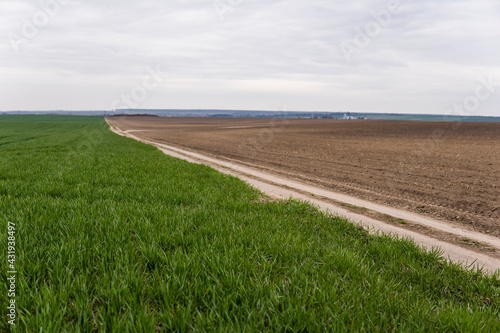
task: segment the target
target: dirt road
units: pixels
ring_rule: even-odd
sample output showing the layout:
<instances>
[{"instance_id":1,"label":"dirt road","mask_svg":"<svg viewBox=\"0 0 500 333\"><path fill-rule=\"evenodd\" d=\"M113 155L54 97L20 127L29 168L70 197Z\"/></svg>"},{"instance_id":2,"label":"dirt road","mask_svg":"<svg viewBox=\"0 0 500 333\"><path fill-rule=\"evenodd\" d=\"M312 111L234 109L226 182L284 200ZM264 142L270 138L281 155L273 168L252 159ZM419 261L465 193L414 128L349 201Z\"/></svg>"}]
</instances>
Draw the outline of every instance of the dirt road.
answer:
<instances>
[{"instance_id":1,"label":"dirt road","mask_svg":"<svg viewBox=\"0 0 500 333\"><path fill-rule=\"evenodd\" d=\"M112 124L138 139L169 144L159 147L173 154L234 171L242 176L281 188L285 187L319 205L329 205L341 214L383 230L409 235L415 239L424 237L431 238L419 243L426 246L438 245L444 249L443 239L446 247L454 246L459 249L445 251L454 259L469 262L474 258L485 255L481 260L489 269L500 267L496 258L500 258L500 241L498 237L498 199L500 195L498 185L498 165L500 149L500 126L496 124L411 123L407 122L351 122L316 120L221 119L134 117L110 118ZM463 248L471 250L473 254L464 257ZM200 156L192 152L204 152Z\"/></svg>"}]
</instances>

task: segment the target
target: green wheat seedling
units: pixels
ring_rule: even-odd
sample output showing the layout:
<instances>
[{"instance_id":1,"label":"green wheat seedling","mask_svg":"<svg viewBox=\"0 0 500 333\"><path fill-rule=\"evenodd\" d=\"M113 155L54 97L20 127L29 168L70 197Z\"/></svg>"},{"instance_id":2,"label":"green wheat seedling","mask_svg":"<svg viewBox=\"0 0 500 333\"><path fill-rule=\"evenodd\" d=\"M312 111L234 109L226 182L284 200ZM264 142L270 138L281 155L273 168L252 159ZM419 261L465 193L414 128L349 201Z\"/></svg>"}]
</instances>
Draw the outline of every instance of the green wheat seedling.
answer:
<instances>
[{"instance_id":1,"label":"green wheat seedling","mask_svg":"<svg viewBox=\"0 0 500 333\"><path fill-rule=\"evenodd\" d=\"M7 323L7 283L0 283L0 332L52 332L259 331L427 331L480 331L491 332L500 331L500 281L495 277L447 263L438 251L426 252L409 240L399 240L387 235L371 235L344 219L330 216L305 203L291 200L267 203L258 192L239 180L206 167L168 157L155 148L109 132L103 118L51 116L0 116L0 223L0 250L6 254L8 220L16 224L17 306L16 327ZM7 261L2 259L0 279L7 281ZM90 140L85 133L101 133L98 140ZM83 149L78 148L86 140L91 143Z\"/></svg>"}]
</instances>

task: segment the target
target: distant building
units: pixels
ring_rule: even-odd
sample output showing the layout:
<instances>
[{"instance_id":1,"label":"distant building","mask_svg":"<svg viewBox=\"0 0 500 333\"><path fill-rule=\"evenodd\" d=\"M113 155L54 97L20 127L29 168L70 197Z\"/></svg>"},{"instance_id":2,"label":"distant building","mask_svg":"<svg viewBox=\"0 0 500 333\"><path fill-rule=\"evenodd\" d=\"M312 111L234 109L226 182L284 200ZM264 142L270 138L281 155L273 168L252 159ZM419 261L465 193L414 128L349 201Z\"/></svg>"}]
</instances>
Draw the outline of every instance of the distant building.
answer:
<instances>
[{"instance_id":1,"label":"distant building","mask_svg":"<svg viewBox=\"0 0 500 333\"><path fill-rule=\"evenodd\" d=\"M346 120L351 120L358 119L358 117L356 116L351 116L350 113L346 113L345 115L344 113L343 119Z\"/></svg>"},{"instance_id":2,"label":"distant building","mask_svg":"<svg viewBox=\"0 0 500 333\"><path fill-rule=\"evenodd\" d=\"M369 119L365 116L361 116L351 115L350 113L346 113L346 115L345 113L342 119L346 120L350 120L365 119Z\"/></svg>"}]
</instances>

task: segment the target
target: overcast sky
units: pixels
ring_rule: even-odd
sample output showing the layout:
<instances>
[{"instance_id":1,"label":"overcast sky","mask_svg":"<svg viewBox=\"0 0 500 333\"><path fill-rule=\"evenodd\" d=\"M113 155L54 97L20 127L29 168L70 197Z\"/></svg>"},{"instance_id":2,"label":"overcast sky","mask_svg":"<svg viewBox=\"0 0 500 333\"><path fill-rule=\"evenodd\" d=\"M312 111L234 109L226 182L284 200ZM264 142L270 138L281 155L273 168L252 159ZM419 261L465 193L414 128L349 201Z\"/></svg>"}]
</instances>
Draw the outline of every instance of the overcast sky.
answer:
<instances>
[{"instance_id":1,"label":"overcast sky","mask_svg":"<svg viewBox=\"0 0 500 333\"><path fill-rule=\"evenodd\" d=\"M0 110L98 110L130 107L141 108L176 108L332 111L496 115L500 116L500 0L343 1L337 0L60 0L1 0L0 5Z\"/></svg>"}]
</instances>

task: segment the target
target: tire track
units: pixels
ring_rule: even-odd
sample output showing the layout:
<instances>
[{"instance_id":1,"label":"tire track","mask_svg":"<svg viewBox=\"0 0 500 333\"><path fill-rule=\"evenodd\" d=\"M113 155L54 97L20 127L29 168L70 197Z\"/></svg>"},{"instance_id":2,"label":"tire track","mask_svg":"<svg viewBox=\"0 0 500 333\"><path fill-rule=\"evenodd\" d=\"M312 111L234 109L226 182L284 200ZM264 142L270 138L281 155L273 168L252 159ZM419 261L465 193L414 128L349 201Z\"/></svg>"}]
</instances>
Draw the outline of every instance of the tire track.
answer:
<instances>
[{"instance_id":1,"label":"tire track","mask_svg":"<svg viewBox=\"0 0 500 333\"><path fill-rule=\"evenodd\" d=\"M189 151L168 145L139 138L128 131L123 131L112 124L108 118L106 120L112 131L118 134L155 146L168 155L194 163L203 164L210 166L224 173L236 176L270 196L281 199L285 199L291 197L309 202L324 210L336 215L342 216L362 225L374 233L378 231L395 234L401 237L410 237L419 245L429 249L439 247L448 259L469 266L474 266L500 275L500 260L492 256L467 249L461 246L447 242L379 220L361 214L355 213L331 202L333 201L364 208L423 226L441 233L464 238L487 245L496 250L500 250L500 238L468 230L414 213L368 201L299 182L261 171L261 170L231 161L226 161L195 152Z\"/></svg>"}]
</instances>

